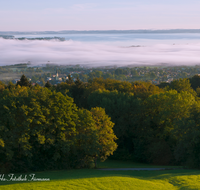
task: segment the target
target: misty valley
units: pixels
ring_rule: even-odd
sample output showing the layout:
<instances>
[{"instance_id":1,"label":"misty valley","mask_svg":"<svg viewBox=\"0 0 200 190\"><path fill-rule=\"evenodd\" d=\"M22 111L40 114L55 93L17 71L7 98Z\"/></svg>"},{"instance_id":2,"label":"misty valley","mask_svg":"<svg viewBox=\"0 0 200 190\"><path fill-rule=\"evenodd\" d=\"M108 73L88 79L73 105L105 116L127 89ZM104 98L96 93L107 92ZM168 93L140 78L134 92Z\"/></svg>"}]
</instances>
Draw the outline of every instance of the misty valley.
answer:
<instances>
[{"instance_id":1,"label":"misty valley","mask_svg":"<svg viewBox=\"0 0 200 190\"><path fill-rule=\"evenodd\" d=\"M113 42L109 43L93 41L79 41L69 40L65 37L19 37L5 36L0 38L0 49L2 53L0 57L0 125L0 184L15 187L22 184L24 188L32 184L35 189L40 188L44 183L35 181L39 180L52 179L51 187L64 183L63 187L77 187L77 179L81 179L90 189L98 184L111 184L117 188L124 183L125 178L130 185L130 189L135 186L154 187L158 189L166 182L166 188L171 189L170 179L177 180L178 175L182 187L189 183L189 179L198 178L200 166L199 150L200 146L200 76L199 53L200 45L192 40L188 43L181 41L177 43L156 41L145 44L136 40L133 45L123 42ZM24 183L30 176L30 171L34 177L35 182ZM198 182L190 185L196 187L200 184ZM159 175L161 185L156 181ZM94 183L94 175L98 181L98 183ZM182 185L183 180L188 182ZM121 185L116 185L119 180ZM132 177L127 179L127 175ZM144 179L141 183L140 179Z\"/></svg>"},{"instance_id":2,"label":"misty valley","mask_svg":"<svg viewBox=\"0 0 200 190\"><path fill-rule=\"evenodd\" d=\"M40 0L29 1L25 0L2 0L0 6L0 190L65 190L184 190L200 189L200 27L199 23L200 13L199 9L200 5L200 0L170 0L166 1L152 0L142 0L138 1L126 0L77 0L73 1L59 0L54 1Z\"/></svg>"}]
</instances>

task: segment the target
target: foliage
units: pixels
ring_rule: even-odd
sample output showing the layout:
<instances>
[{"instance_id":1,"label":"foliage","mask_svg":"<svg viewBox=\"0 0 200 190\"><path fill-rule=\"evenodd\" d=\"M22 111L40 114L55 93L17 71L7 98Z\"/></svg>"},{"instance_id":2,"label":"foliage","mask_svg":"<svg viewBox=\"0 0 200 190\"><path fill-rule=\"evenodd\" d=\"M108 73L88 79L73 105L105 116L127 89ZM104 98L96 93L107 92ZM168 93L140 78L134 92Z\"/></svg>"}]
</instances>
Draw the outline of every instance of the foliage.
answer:
<instances>
[{"instance_id":1,"label":"foliage","mask_svg":"<svg viewBox=\"0 0 200 190\"><path fill-rule=\"evenodd\" d=\"M94 158L98 155L99 155L99 150L101 147L100 143L99 145L99 140L98 131L94 120L91 112L87 110L83 109L79 109L78 112L79 119L77 120L76 129L76 138L75 136L76 144L76 161L79 161L80 165L79 163L80 166L77 165L76 168L83 167L90 165L90 163L92 163ZM80 161L78 160L81 159Z\"/></svg>"},{"instance_id":2,"label":"foliage","mask_svg":"<svg viewBox=\"0 0 200 190\"><path fill-rule=\"evenodd\" d=\"M23 86L30 87L31 85L26 76L24 75L22 75L20 79L21 80L17 82L17 85Z\"/></svg>"},{"instance_id":3,"label":"foliage","mask_svg":"<svg viewBox=\"0 0 200 190\"><path fill-rule=\"evenodd\" d=\"M5 88L6 85L4 84L0 81L0 92L2 92Z\"/></svg>"},{"instance_id":4,"label":"foliage","mask_svg":"<svg viewBox=\"0 0 200 190\"><path fill-rule=\"evenodd\" d=\"M200 104L196 104L192 109L191 112L191 116L188 118L181 120L178 124L178 126L175 132L179 139L176 147L175 148L174 154L177 162L178 162L184 165L195 168L200 168L200 151L199 153L200 145L200 118Z\"/></svg>"},{"instance_id":5,"label":"foliage","mask_svg":"<svg viewBox=\"0 0 200 190\"><path fill-rule=\"evenodd\" d=\"M107 157L113 154L117 147L117 145L115 141L117 138L114 133L113 130L114 123L110 120L112 119L108 117L105 112L105 109L97 107L96 108L92 108L91 111L93 118L95 122L96 127L98 136L98 141L101 147L99 149L99 157L103 160L107 159Z\"/></svg>"},{"instance_id":6,"label":"foliage","mask_svg":"<svg viewBox=\"0 0 200 190\"><path fill-rule=\"evenodd\" d=\"M191 84L191 86L195 91L199 86L200 88L200 76L198 75L194 75L193 77L189 79Z\"/></svg>"},{"instance_id":7,"label":"foliage","mask_svg":"<svg viewBox=\"0 0 200 190\"><path fill-rule=\"evenodd\" d=\"M112 153L115 149L115 147L111 151L110 144L101 144L99 138L101 138L101 142L110 135L111 141L114 137L110 125L112 124L106 116L105 113L100 112L103 120L97 123L101 126L101 130L97 127L96 121L93 117L92 113L86 110L78 110L76 106L73 102L73 99L59 92L52 91L47 88L36 86L32 88L22 87L18 85L16 88L4 89L0 95L0 161L1 169L8 172L13 171L39 170L48 169L55 169L79 167L88 167L95 157L99 155L99 150L106 149L106 146L108 146L109 153L105 153L106 156ZM99 129L100 131L108 126L111 133L104 137L99 135Z\"/></svg>"},{"instance_id":8,"label":"foliage","mask_svg":"<svg viewBox=\"0 0 200 190\"><path fill-rule=\"evenodd\" d=\"M95 78L87 83L82 83L78 81L75 84L67 86L68 94L75 99L75 101L79 107L83 107L87 109L98 106L99 107L105 108L106 113L110 116L115 125L113 129L118 139L117 141L118 148L113 158L124 159L132 159L152 163L162 164L177 163L182 163L177 160L174 152L178 143L179 145L179 137L175 132L178 128L182 128L179 123L180 121L190 117L192 107L194 107L198 102L195 91L191 87L190 81L186 79L175 80L170 84L166 86L164 90L148 82L136 82L132 83L123 81L124 82L111 79ZM59 86L60 91L64 91L64 83L63 87Z\"/></svg>"},{"instance_id":9,"label":"foliage","mask_svg":"<svg viewBox=\"0 0 200 190\"><path fill-rule=\"evenodd\" d=\"M189 80L189 79L184 78L186 79L181 79L172 81L168 87L167 86L167 90L172 90L170 89L174 90L173 89L180 93L180 92L185 91L189 92L194 96L196 96L197 95L195 91L192 89L191 84Z\"/></svg>"},{"instance_id":10,"label":"foliage","mask_svg":"<svg viewBox=\"0 0 200 190\"><path fill-rule=\"evenodd\" d=\"M50 82L48 80L45 85L45 87L50 88L52 86Z\"/></svg>"},{"instance_id":11,"label":"foliage","mask_svg":"<svg viewBox=\"0 0 200 190\"><path fill-rule=\"evenodd\" d=\"M106 113L111 117L111 119L115 124L114 128L113 128L115 133L118 138L117 143L119 145L118 150L119 151L123 149L127 149L132 150L133 146L130 133L133 129L134 119L136 117L138 109L140 109L139 107L140 101L134 98L134 95L132 94L121 93L115 90L116 91L101 90L100 90L93 92L88 98L88 106L94 107L97 106L105 108ZM118 156L122 158L123 155Z\"/></svg>"},{"instance_id":12,"label":"foliage","mask_svg":"<svg viewBox=\"0 0 200 190\"><path fill-rule=\"evenodd\" d=\"M174 90L170 91L156 95L153 95L146 99L143 103L142 113L139 114L139 121L136 133L140 135L133 140L139 147L135 149L135 156L139 159L150 162L154 163L167 164L173 162L173 158L172 153L173 149L172 148L175 144L178 138L174 135L173 131L176 127L177 121L181 120L190 116L190 110L195 103L195 97L191 95L191 94L187 92L183 92L179 93Z\"/></svg>"},{"instance_id":13,"label":"foliage","mask_svg":"<svg viewBox=\"0 0 200 190\"><path fill-rule=\"evenodd\" d=\"M199 161L199 143L200 134L199 130L200 104L197 96L199 89L194 90L191 86L190 80L186 79L175 80L168 85L161 85L162 89L148 82L134 82L120 81L112 79L94 78L95 75L104 76L103 72L93 71L91 75L89 82L82 82L78 77L75 81L69 76L67 81L54 86L46 85L47 88L37 85L31 86L26 77L22 76L17 86L10 83L7 86L2 83L0 85L0 165L1 170L14 171L51 169L92 167L97 158L104 160L109 156L114 154L111 158L137 160L145 163L164 164L182 164L200 169ZM116 72L120 74L124 72L120 68ZM133 72L131 69L127 69L126 73Z\"/></svg>"}]
</instances>

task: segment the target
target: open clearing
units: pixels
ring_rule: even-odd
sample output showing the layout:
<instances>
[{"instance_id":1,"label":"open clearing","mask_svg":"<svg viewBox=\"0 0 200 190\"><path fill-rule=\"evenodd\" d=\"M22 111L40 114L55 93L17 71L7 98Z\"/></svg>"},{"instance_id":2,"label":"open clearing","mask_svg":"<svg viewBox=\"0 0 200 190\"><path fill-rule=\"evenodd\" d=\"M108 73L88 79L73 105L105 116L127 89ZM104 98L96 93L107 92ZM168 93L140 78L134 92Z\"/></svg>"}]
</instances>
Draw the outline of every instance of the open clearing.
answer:
<instances>
[{"instance_id":1,"label":"open clearing","mask_svg":"<svg viewBox=\"0 0 200 190\"><path fill-rule=\"evenodd\" d=\"M47 189L51 190L78 189L82 190L89 189L103 189L101 190L110 189L124 189L132 189L136 190L141 189L165 189L169 190L186 189L200 189L200 170L189 170L180 168L180 170L177 166L177 170L148 171L123 171L115 170L109 171L93 169L61 170L63 171L36 172L35 175L38 178L50 178L51 181L47 182L6 182L0 181L0 190L20 190L24 189L43 190ZM99 165L100 168L107 166L108 169L112 162L115 169L118 162L119 165L124 167L128 162L112 161L108 161ZM133 163L128 166L131 167L134 165L138 168L147 168L147 165ZM161 168L161 166L153 166L155 167ZM149 168L154 168L151 165Z\"/></svg>"}]
</instances>

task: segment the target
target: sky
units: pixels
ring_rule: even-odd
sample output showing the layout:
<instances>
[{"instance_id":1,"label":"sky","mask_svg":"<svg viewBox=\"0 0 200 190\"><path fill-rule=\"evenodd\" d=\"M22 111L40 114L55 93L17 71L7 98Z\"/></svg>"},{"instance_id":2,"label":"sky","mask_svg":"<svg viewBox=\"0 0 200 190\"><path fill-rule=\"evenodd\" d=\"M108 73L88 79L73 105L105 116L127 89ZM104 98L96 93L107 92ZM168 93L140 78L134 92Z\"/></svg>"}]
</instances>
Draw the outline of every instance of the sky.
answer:
<instances>
[{"instance_id":1,"label":"sky","mask_svg":"<svg viewBox=\"0 0 200 190\"><path fill-rule=\"evenodd\" d=\"M75 0L71 1L67 0L36 0L32 1L22 0L0 0L0 31L45 31L76 30L123 30L146 29L200 29L200 21L199 23L200 13L199 9L200 5L200 0L142 0L138 1L134 0L90 0Z\"/></svg>"}]
</instances>

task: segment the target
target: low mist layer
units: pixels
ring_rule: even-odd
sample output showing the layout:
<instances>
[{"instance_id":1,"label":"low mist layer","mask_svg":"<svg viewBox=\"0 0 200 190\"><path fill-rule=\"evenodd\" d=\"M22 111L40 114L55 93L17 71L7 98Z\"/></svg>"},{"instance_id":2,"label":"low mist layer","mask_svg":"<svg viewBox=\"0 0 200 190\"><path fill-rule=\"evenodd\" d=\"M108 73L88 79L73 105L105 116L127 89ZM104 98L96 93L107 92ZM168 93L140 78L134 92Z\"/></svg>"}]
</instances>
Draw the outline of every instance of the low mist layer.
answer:
<instances>
[{"instance_id":1,"label":"low mist layer","mask_svg":"<svg viewBox=\"0 0 200 190\"><path fill-rule=\"evenodd\" d=\"M50 63L62 64L71 65L76 64L92 66L110 66L114 65L118 66L137 65L156 65L160 64L183 65L195 65L200 63L200 43L193 42L188 44L184 43L180 44L172 44L151 43L147 45L134 44L127 45L111 43L110 44L101 42L88 42L66 41L62 42L54 40L46 41L42 41L36 40L32 41L26 40L8 40L0 38L0 65L8 65L20 63L26 63L29 61L34 65Z\"/></svg>"}]
</instances>

